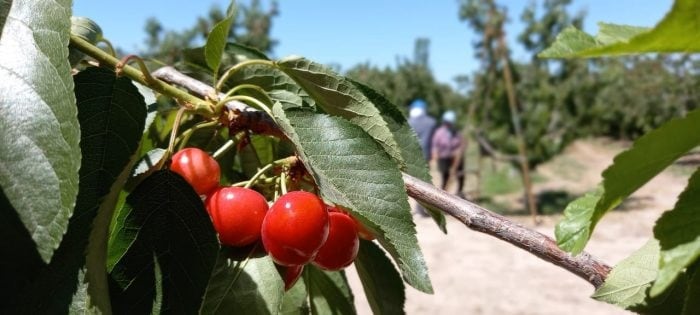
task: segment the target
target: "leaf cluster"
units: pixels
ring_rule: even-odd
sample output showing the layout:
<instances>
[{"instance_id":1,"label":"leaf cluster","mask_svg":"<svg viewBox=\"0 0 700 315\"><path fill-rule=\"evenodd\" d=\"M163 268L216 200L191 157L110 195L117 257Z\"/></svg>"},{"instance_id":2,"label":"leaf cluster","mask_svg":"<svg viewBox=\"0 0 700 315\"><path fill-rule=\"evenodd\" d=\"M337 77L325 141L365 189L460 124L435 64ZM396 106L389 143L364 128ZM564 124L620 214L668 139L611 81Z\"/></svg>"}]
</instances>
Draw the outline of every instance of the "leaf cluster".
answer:
<instances>
[{"instance_id":1,"label":"leaf cluster","mask_svg":"<svg viewBox=\"0 0 700 315\"><path fill-rule=\"evenodd\" d=\"M584 13L569 14L566 9L572 1L558 0L529 5L520 15L525 27L518 37L519 42L533 57L527 62L508 60L513 71L520 119L531 166L535 166L553 157L575 139L600 136L624 140L633 140L673 118L678 118L698 107L695 94L699 81L695 74L698 65L690 55L627 56L623 58L586 60L572 58L559 60L537 58L536 54L554 43L556 36L568 27L581 27ZM501 17L507 12L494 2L462 1L460 18L473 28L479 39L473 43L482 67L469 77L470 88L468 95L474 107L470 122L485 140L502 153L517 154L517 146L502 73L503 62L495 58Z\"/></svg>"},{"instance_id":2,"label":"leaf cluster","mask_svg":"<svg viewBox=\"0 0 700 315\"><path fill-rule=\"evenodd\" d=\"M405 300L404 281L422 292L432 293L432 287L417 239L401 172L429 181L430 177L415 135L400 110L377 91L315 62L297 56L273 61L256 49L230 42L235 10L231 7L209 31L205 45L187 50L178 66L214 83L230 99L266 111L284 136L254 133L252 128L233 128L237 112L212 99L212 107L221 109L212 117L195 115L177 101L154 93L158 86L136 84L103 64L98 67L81 65L72 75L67 55L70 30L70 2L38 1L46 8L33 15L34 1L13 1L2 26L7 30L0 40L3 112L3 171L0 175L2 229L9 240L0 249L8 267L2 268L3 290L0 313L62 313L78 311L106 313L225 313L240 311L263 313L355 313L353 294L342 271L328 272L307 264L301 282L285 293L280 267L275 265L259 243L245 248L231 248L220 245L201 198L183 178L167 169L168 156L180 147L195 146L216 154L221 163L223 185L247 181L265 166L291 157L300 161L300 175L289 180L287 188L308 190L319 194L325 202L343 207L373 232L378 242L363 242L356 263L370 305L376 313L402 313ZM285 189L278 187L283 179L264 174L251 186L272 201ZM435 210L432 217L444 232L446 218ZM36 39L35 30L62 35ZM72 42L72 50L95 44L96 38L89 43ZM35 59L17 58L28 53L40 56Z\"/></svg>"},{"instance_id":3,"label":"leaf cluster","mask_svg":"<svg viewBox=\"0 0 700 315\"><path fill-rule=\"evenodd\" d=\"M658 219L654 228L654 239L637 252L621 262L612 270L604 285L598 288L593 298L642 313L665 314L695 314L700 312L697 301L700 258L700 201L700 168L689 179L686 188L679 196L674 208L666 212ZM560 247L575 254L581 252L590 238L598 222L626 198L683 155L700 145L700 109L689 110L683 117L664 121L659 127L646 133L634 142L633 146L616 157L612 165L603 172L603 181L597 191L575 200L567 207L563 221L558 224L556 231L557 240ZM601 24L600 32L595 38L572 28L563 31L551 47L540 53L541 57L591 57L652 52L679 52L698 51L698 48L689 43L685 25L695 23L697 18L694 14L700 7L693 1L677 0L671 11L655 28L650 29L609 24ZM645 71L645 67L637 67L631 71ZM677 110L685 104L674 103Z\"/></svg>"}]
</instances>

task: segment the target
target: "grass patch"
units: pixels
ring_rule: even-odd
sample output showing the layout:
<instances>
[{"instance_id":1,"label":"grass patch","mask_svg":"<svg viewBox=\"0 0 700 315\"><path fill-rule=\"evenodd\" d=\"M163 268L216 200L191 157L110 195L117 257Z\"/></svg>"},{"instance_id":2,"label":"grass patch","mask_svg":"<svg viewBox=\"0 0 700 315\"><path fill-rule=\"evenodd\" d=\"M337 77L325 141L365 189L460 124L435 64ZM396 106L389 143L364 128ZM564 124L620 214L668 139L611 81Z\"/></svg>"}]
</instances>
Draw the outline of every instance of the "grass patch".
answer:
<instances>
[{"instance_id":1,"label":"grass patch","mask_svg":"<svg viewBox=\"0 0 700 315\"><path fill-rule=\"evenodd\" d=\"M482 164L485 166L481 171L481 193L485 196L491 196L507 194L523 190L522 179L518 170L506 163L501 163L494 161L486 161Z\"/></svg>"},{"instance_id":2,"label":"grass patch","mask_svg":"<svg viewBox=\"0 0 700 315\"><path fill-rule=\"evenodd\" d=\"M485 158L482 163L481 176L481 194L485 196L493 196L513 193L524 190L523 186L522 177L519 169L511 164L506 162L500 162ZM530 173L533 184L543 182L546 180L543 176L534 172Z\"/></svg>"},{"instance_id":3,"label":"grass patch","mask_svg":"<svg viewBox=\"0 0 700 315\"><path fill-rule=\"evenodd\" d=\"M538 214L548 215L562 213L566 206L572 201L578 197L570 194L569 192L561 190L554 191L543 191L537 195Z\"/></svg>"}]
</instances>

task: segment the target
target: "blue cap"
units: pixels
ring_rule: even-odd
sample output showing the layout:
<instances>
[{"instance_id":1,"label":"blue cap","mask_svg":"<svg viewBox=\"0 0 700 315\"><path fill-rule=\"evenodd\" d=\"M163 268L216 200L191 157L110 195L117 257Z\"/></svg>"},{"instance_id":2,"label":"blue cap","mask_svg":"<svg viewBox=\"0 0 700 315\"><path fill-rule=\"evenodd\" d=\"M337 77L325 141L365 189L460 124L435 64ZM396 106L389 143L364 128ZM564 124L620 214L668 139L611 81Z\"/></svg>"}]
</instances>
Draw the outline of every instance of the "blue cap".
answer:
<instances>
[{"instance_id":1,"label":"blue cap","mask_svg":"<svg viewBox=\"0 0 700 315\"><path fill-rule=\"evenodd\" d=\"M451 110L445 111L442 116L442 121L445 122L450 122L448 123L454 124L456 120L456 115L454 111Z\"/></svg>"},{"instance_id":2,"label":"blue cap","mask_svg":"<svg viewBox=\"0 0 700 315\"><path fill-rule=\"evenodd\" d=\"M426 109L427 107L427 106L426 102L422 99L419 98L414 100L413 101L410 105L411 110L412 109L415 108Z\"/></svg>"}]
</instances>

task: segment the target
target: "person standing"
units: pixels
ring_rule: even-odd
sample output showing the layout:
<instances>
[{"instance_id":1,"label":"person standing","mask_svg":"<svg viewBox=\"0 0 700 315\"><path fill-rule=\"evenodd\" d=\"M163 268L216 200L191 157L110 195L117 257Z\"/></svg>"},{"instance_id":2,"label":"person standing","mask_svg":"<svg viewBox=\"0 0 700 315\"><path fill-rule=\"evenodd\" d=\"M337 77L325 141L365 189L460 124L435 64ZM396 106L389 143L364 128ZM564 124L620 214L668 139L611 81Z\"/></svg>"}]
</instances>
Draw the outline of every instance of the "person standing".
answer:
<instances>
[{"instance_id":1,"label":"person standing","mask_svg":"<svg viewBox=\"0 0 700 315\"><path fill-rule=\"evenodd\" d=\"M408 123L413 128L417 135L423 154L425 160L429 161L430 157L431 143L433 132L436 126L436 120L427 113L427 105L425 101L421 99L416 99L411 103L410 107ZM417 202L413 211L426 218L428 215L424 207Z\"/></svg>"},{"instance_id":2,"label":"person standing","mask_svg":"<svg viewBox=\"0 0 700 315\"><path fill-rule=\"evenodd\" d=\"M415 131L418 137L421 148L422 148L425 160L429 162L430 156L431 141L433 133L436 126L436 120L427 113L427 105L425 101L421 99L416 99L411 103L410 107L408 123Z\"/></svg>"},{"instance_id":3,"label":"person standing","mask_svg":"<svg viewBox=\"0 0 700 315\"><path fill-rule=\"evenodd\" d=\"M442 115L442 123L435 131L432 137L431 159L436 161L438 169L441 175L441 188L444 190L452 173L456 178L458 187L457 192L458 196L463 197L464 173L463 161L464 149L464 140L462 136L455 127L456 115L454 111L448 110Z\"/></svg>"}]
</instances>

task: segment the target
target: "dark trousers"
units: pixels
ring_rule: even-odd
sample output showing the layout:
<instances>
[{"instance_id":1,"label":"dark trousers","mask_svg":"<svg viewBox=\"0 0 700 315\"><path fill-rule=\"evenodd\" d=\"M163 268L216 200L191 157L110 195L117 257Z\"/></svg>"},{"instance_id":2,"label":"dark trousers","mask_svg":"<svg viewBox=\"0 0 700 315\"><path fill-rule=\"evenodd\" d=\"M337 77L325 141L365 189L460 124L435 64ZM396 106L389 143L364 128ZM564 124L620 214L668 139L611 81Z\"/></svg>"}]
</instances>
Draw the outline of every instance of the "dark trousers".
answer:
<instances>
[{"instance_id":1,"label":"dark trousers","mask_svg":"<svg viewBox=\"0 0 700 315\"><path fill-rule=\"evenodd\" d=\"M446 187L449 178L450 172L451 167L455 158L449 157L447 158L439 158L437 162L437 166L439 171L441 175L441 188L444 190ZM463 188L464 182L464 164L462 160L458 165L456 171L456 178L458 186L457 193L461 193Z\"/></svg>"}]
</instances>

